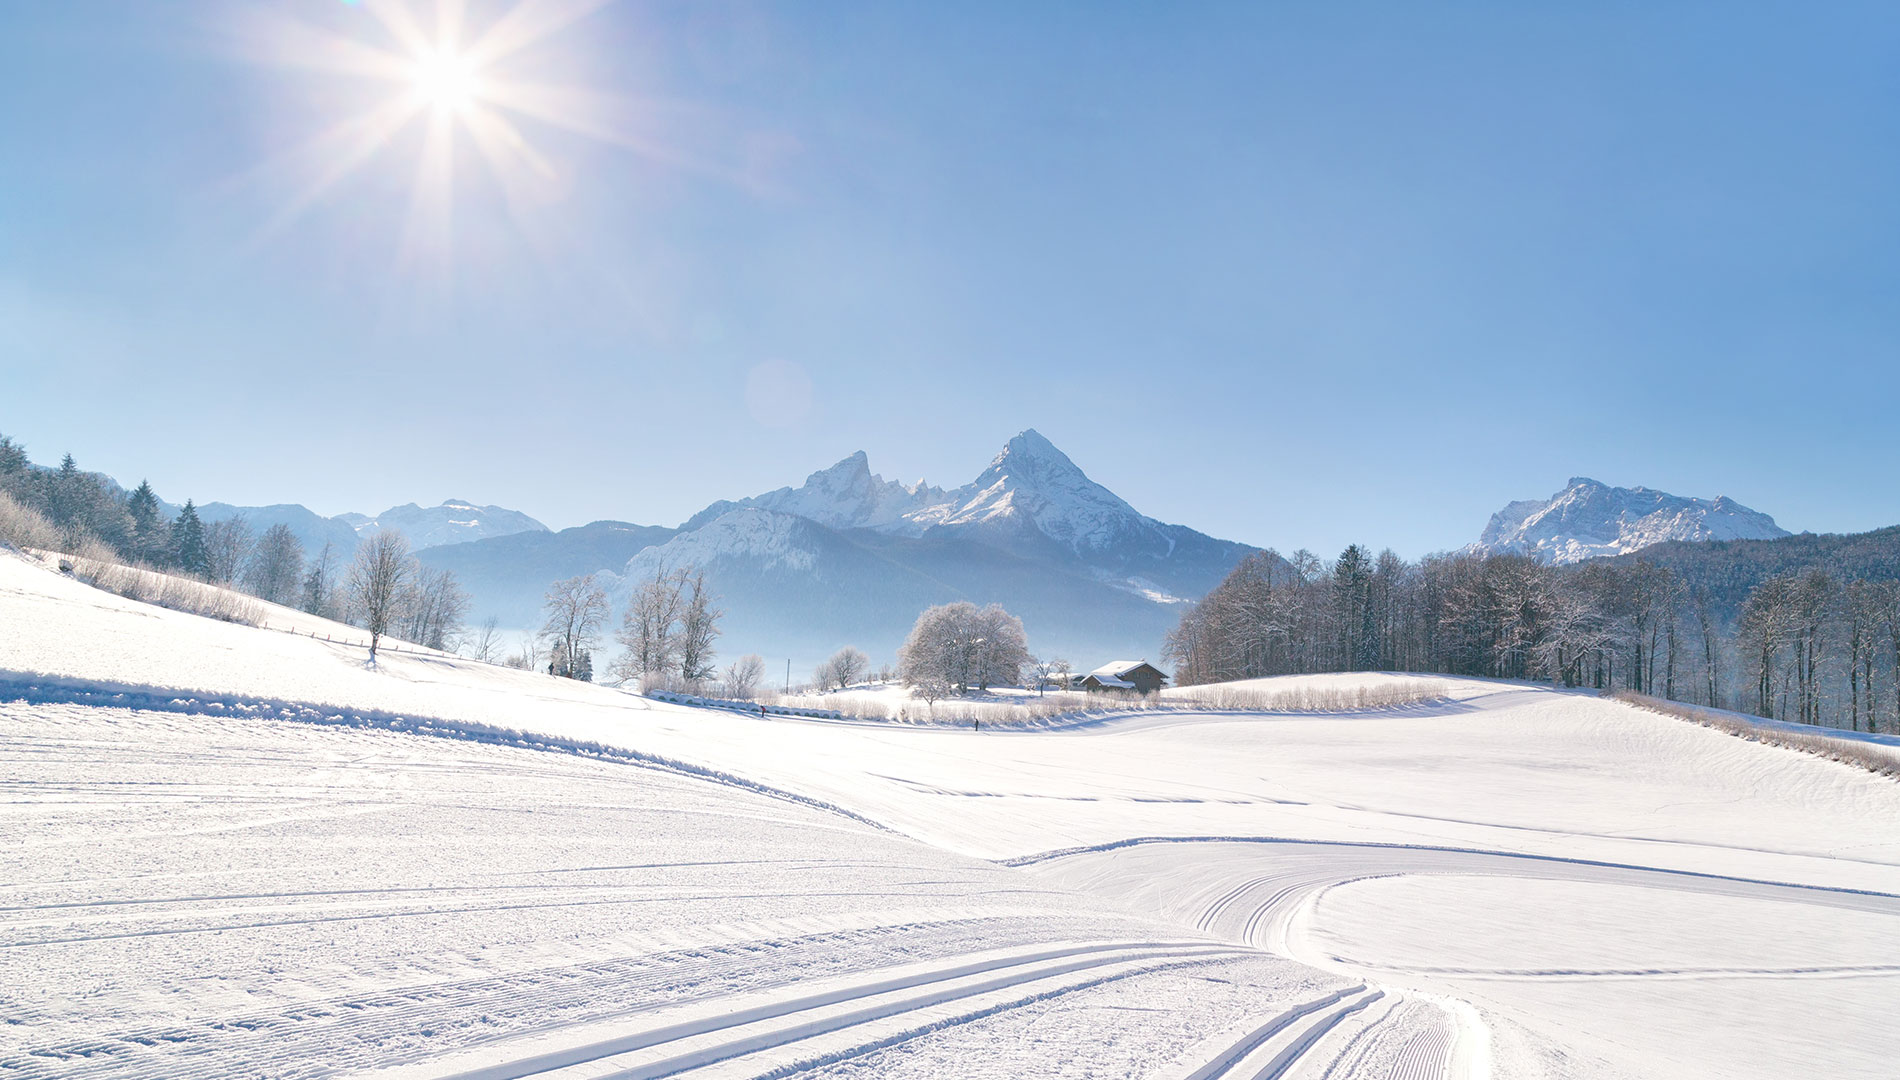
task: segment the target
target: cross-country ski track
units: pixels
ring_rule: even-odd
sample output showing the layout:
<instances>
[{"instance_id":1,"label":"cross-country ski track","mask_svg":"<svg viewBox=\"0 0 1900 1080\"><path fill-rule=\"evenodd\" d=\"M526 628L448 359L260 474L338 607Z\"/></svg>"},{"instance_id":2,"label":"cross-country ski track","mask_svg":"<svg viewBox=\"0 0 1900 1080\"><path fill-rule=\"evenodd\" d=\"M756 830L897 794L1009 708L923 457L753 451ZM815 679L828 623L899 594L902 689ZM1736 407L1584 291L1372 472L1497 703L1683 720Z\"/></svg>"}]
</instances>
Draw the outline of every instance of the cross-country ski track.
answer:
<instances>
[{"instance_id":1,"label":"cross-country ski track","mask_svg":"<svg viewBox=\"0 0 1900 1080\"><path fill-rule=\"evenodd\" d=\"M1900 784L1843 766L1579 694L1447 678L1441 701L1342 714L1127 713L1060 730L957 730L753 717L677 705L443 656L389 654L379 670L320 638L254 630L126 602L0 552L0 841L0 1077L1072 1077L1241 1078L1890 1075L1879 1032L1900 1006Z\"/></svg>"}]
</instances>

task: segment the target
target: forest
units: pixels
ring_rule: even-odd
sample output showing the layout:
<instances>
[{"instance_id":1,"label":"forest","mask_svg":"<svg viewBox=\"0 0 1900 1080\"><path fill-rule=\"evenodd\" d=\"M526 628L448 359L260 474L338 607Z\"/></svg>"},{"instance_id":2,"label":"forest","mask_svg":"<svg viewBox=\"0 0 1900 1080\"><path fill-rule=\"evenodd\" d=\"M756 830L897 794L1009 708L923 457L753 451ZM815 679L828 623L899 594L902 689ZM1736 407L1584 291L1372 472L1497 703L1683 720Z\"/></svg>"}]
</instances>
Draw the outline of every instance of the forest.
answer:
<instances>
[{"instance_id":1,"label":"forest","mask_svg":"<svg viewBox=\"0 0 1900 1080\"><path fill-rule=\"evenodd\" d=\"M1554 567L1521 555L1439 554L1413 562L1353 545L1329 565L1304 550L1286 559L1271 550L1248 556L1220 585L1185 613L1165 644L1178 684L1187 685L1284 674L1364 670L1414 671L1541 681L1572 687L1616 689L1809 724L1869 731L1900 730L1900 527L1852 536L1794 536L1776 540L1665 544L1630 555Z\"/></svg>"}]
</instances>

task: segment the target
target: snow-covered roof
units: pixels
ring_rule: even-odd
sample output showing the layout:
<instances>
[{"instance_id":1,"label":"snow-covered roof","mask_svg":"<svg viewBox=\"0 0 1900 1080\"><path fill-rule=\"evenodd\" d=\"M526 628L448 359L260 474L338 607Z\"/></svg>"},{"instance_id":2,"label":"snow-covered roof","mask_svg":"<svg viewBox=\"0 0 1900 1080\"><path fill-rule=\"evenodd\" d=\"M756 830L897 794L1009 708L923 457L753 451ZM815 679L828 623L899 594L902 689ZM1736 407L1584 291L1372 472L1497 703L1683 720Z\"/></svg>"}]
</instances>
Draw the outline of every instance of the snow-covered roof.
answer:
<instances>
[{"instance_id":1,"label":"snow-covered roof","mask_svg":"<svg viewBox=\"0 0 1900 1080\"><path fill-rule=\"evenodd\" d=\"M1099 686L1118 689L1134 689L1133 683L1111 675L1104 675L1098 672L1091 674L1088 678L1093 679Z\"/></svg>"},{"instance_id":2,"label":"snow-covered roof","mask_svg":"<svg viewBox=\"0 0 1900 1080\"><path fill-rule=\"evenodd\" d=\"M1147 664L1146 660L1132 661L1124 661L1118 660L1093 670L1090 674L1103 679L1119 679L1135 669Z\"/></svg>"}]
</instances>

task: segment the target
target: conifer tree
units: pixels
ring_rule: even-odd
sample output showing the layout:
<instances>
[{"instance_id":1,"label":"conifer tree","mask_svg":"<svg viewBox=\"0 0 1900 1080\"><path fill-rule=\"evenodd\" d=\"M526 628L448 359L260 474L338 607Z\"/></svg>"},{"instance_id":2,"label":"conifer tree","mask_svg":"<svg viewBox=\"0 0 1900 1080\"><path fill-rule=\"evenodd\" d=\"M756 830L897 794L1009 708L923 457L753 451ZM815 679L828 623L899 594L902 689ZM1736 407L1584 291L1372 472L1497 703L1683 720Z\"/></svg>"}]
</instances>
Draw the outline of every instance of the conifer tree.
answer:
<instances>
[{"instance_id":1,"label":"conifer tree","mask_svg":"<svg viewBox=\"0 0 1900 1080\"><path fill-rule=\"evenodd\" d=\"M60 466L52 479L47 506L48 516L55 525L63 529L68 529L75 524L80 508L80 485L83 479L77 468L75 459L70 452L63 456Z\"/></svg>"},{"instance_id":2,"label":"conifer tree","mask_svg":"<svg viewBox=\"0 0 1900 1080\"><path fill-rule=\"evenodd\" d=\"M0 435L0 491L4 491L22 502L29 502L30 472L30 463L24 447L8 436Z\"/></svg>"},{"instance_id":3,"label":"conifer tree","mask_svg":"<svg viewBox=\"0 0 1900 1080\"><path fill-rule=\"evenodd\" d=\"M189 498L177 519L172 523L170 531L172 561L175 566L186 574L201 577L209 572L209 556L203 524L198 515L193 502Z\"/></svg>"},{"instance_id":4,"label":"conifer tree","mask_svg":"<svg viewBox=\"0 0 1900 1080\"><path fill-rule=\"evenodd\" d=\"M148 481L143 480L128 499L127 508L132 524L131 551L127 553L140 560L156 564L165 563L169 538L167 525L162 516L157 498Z\"/></svg>"}]
</instances>

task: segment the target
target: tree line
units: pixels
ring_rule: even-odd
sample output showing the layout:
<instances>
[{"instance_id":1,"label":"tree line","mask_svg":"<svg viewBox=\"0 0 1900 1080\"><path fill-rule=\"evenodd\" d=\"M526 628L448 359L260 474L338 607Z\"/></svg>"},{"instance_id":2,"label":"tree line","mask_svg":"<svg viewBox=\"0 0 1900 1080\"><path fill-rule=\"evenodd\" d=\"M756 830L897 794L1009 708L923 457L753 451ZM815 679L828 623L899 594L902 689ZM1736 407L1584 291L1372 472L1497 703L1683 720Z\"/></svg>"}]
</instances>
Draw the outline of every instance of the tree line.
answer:
<instances>
[{"instance_id":1,"label":"tree line","mask_svg":"<svg viewBox=\"0 0 1900 1080\"><path fill-rule=\"evenodd\" d=\"M345 559L328 543L312 557L289 526L279 523L257 533L242 514L206 523L191 499L171 517L147 480L128 493L101 475L82 471L69 453L54 470L34 467L20 443L0 434L0 540L69 553L94 552L120 564L165 572L248 594L268 602L357 626L371 633L371 659L385 634L434 649L452 649L462 641L470 600L451 572L420 566L401 534L387 531L372 535Z\"/></svg>"},{"instance_id":2,"label":"tree line","mask_svg":"<svg viewBox=\"0 0 1900 1080\"><path fill-rule=\"evenodd\" d=\"M1403 670L1546 681L1565 686L1626 689L1679 701L1826 726L1900 731L1900 564L1887 563L1884 579L1823 566L1779 570L1740 591L1739 605L1703 580L1694 580L1669 566L1632 556L1553 567L1521 555L1439 554L1414 562L1352 544L1329 565L1303 550L1286 559L1271 551L1251 554L1182 618L1165 643L1179 685L1299 673L1365 670Z\"/></svg>"}]
</instances>

